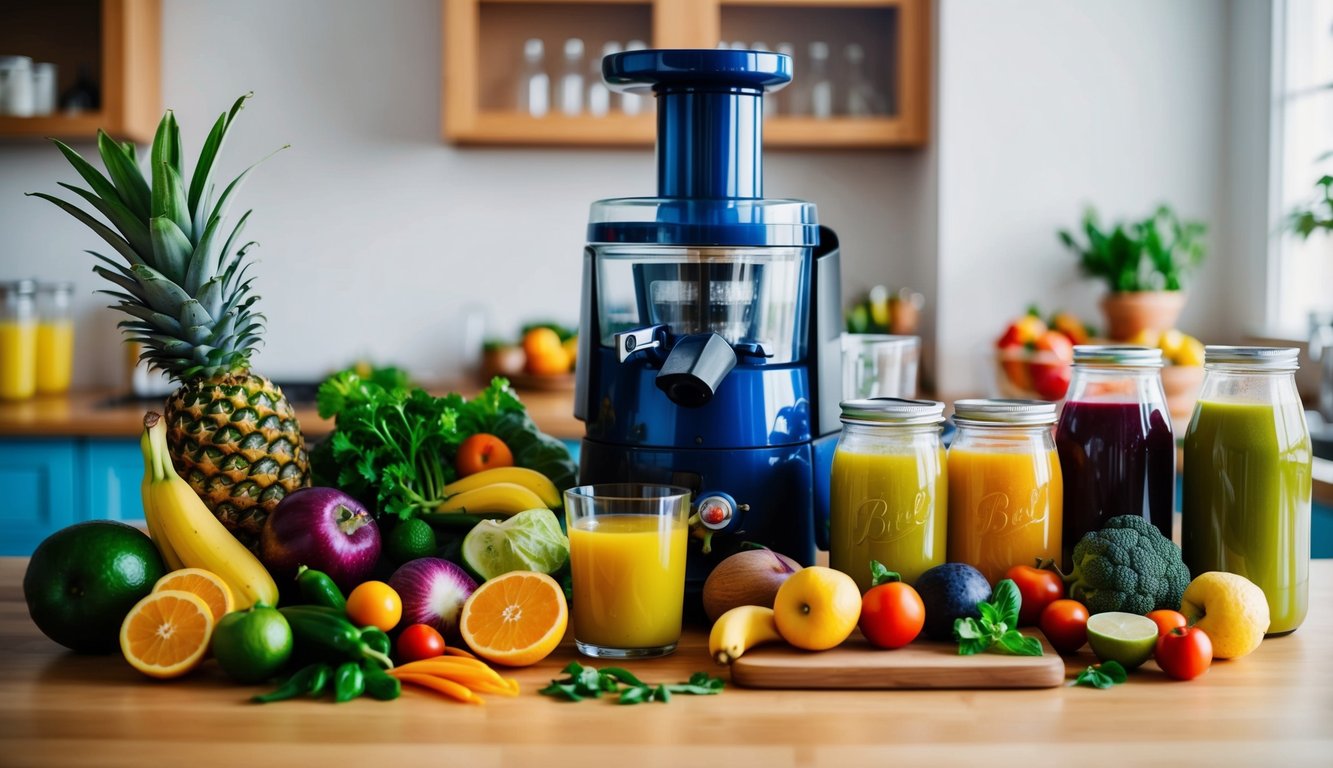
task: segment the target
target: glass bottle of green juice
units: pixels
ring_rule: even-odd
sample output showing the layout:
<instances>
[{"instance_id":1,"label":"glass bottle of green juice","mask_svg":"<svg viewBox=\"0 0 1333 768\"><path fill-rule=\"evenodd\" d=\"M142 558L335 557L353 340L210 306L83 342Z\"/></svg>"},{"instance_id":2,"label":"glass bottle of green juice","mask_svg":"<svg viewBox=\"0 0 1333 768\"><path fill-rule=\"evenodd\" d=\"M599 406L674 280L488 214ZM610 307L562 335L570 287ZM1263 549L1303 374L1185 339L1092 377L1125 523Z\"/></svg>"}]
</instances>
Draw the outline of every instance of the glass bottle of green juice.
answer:
<instances>
[{"instance_id":1,"label":"glass bottle of green juice","mask_svg":"<svg viewBox=\"0 0 1333 768\"><path fill-rule=\"evenodd\" d=\"M1300 625L1307 613L1310 548L1312 481L1312 447L1303 409L1294 380L1299 350L1286 348L1207 346L1204 383L1184 439L1182 548L1184 560L1193 576L1213 570L1232 572L1248 578L1263 590L1270 608L1269 636L1290 633Z\"/></svg>"}]
</instances>

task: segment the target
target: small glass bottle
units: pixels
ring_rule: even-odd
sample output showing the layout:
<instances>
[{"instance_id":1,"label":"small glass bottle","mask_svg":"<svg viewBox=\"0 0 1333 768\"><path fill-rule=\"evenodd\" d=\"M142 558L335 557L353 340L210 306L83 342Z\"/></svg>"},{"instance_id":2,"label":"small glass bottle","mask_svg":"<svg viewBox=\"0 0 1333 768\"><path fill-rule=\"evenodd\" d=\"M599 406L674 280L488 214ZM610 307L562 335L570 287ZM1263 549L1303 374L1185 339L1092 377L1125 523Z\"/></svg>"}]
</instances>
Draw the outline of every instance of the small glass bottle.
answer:
<instances>
[{"instance_id":1,"label":"small glass bottle","mask_svg":"<svg viewBox=\"0 0 1333 768\"><path fill-rule=\"evenodd\" d=\"M620 100L621 111L626 115L638 115L651 108L655 102L640 94L622 93ZM625 51L647 50L646 42L635 39L626 42Z\"/></svg>"},{"instance_id":2,"label":"small glass bottle","mask_svg":"<svg viewBox=\"0 0 1333 768\"><path fill-rule=\"evenodd\" d=\"M1309 565L1311 541L1312 444L1295 380L1299 350L1290 348L1207 346L1203 384L1183 443L1182 547L1184 561L1193 576L1210 571L1226 571L1242 575L1264 590L1270 614L1269 636L1292 632L1304 621L1308 608Z\"/></svg>"},{"instance_id":3,"label":"small glass bottle","mask_svg":"<svg viewBox=\"0 0 1333 768\"><path fill-rule=\"evenodd\" d=\"M834 90L829 74L829 48L827 42L815 41L809 45L810 70L809 79L809 107L810 115L818 119L827 119L833 116Z\"/></svg>"},{"instance_id":4,"label":"small glass bottle","mask_svg":"<svg viewBox=\"0 0 1333 768\"><path fill-rule=\"evenodd\" d=\"M1075 347L1071 381L1055 434L1064 488L1063 561L1071 562L1073 548L1086 532L1100 530L1109 518L1124 515L1140 516L1152 522L1168 540L1172 535L1176 459L1175 442L1160 374L1162 350L1142 347L1081 345Z\"/></svg>"},{"instance_id":5,"label":"small glass bottle","mask_svg":"<svg viewBox=\"0 0 1333 768\"><path fill-rule=\"evenodd\" d=\"M796 114L793 105L793 100L796 89L790 85L777 91L764 94L765 101L773 103L773 110L775 114ZM788 56L792 60L791 64L794 74L796 69L795 54L795 46L789 42L778 42L775 47L775 52Z\"/></svg>"},{"instance_id":6,"label":"small glass bottle","mask_svg":"<svg viewBox=\"0 0 1333 768\"><path fill-rule=\"evenodd\" d=\"M883 99L864 70L865 50L858 44L853 43L846 46L844 53L847 77L846 81L844 111L848 115L854 117L869 117L887 112Z\"/></svg>"},{"instance_id":7,"label":"small glass bottle","mask_svg":"<svg viewBox=\"0 0 1333 768\"><path fill-rule=\"evenodd\" d=\"M525 41L523 50L524 64L518 79L517 100L517 109L521 113L536 117L543 117L549 112L550 92L550 79L544 68L544 45L542 40L534 38Z\"/></svg>"},{"instance_id":8,"label":"small glass bottle","mask_svg":"<svg viewBox=\"0 0 1333 768\"><path fill-rule=\"evenodd\" d=\"M612 41L603 43L601 57L592 59L590 63L587 93L587 108L590 115L598 117L606 116L611 109L613 94L605 84L602 73L602 62L605 57L621 52L620 43Z\"/></svg>"},{"instance_id":9,"label":"small glass bottle","mask_svg":"<svg viewBox=\"0 0 1333 768\"><path fill-rule=\"evenodd\" d=\"M68 392L72 376L74 335L71 307L73 284L66 282L38 285L37 294L36 369L36 392L42 394L63 394Z\"/></svg>"},{"instance_id":10,"label":"small glass bottle","mask_svg":"<svg viewBox=\"0 0 1333 768\"><path fill-rule=\"evenodd\" d=\"M569 38L564 45L564 62L558 86L558 103L561 114L568 116L577 116L583 112L584 81L584 42L578 38Z\"/></svg>"},{"instance_id":11,"label":"small glass bottle","mask_svg":"<svg viewBox=\"0 0 1333 768\"><path fill-rule=\"evenodd\" d=\"M948 560L967 563L977 568L992 584L1003 578L1012 565L1033 565L1037 559L1061 561L1063 488L1061 470L1050 428L1056 419L1056 403L1031 400L961 400L955 403L954 419L958 429L948 452Z\"/></svg>"},{"instance_id":12,"label":"small glass bottle","mask_svg":"<svg viewBox=\"0 0 1333 768\"><path fill-rule=\"evenodd\" d=\"M944 403L892 398L875 398L842 402L842 430L832 463L830 522L830 566L852 576L864 593L871 585L870 560L877 560L911 584L925 571L946 561L947 487L945 454L941 438Z\"/></svg>"},{"instance_id":13,"label":"small glass bottle","mask_svg":"<svg viewBox=\"0 0 1333 768\"><path fill-rule=\"evenodd\" d=\"M30 398L36 390L36 356L37 330L35 300L35 282L30 280L0 283L0 399L19 400Z\"/></svg>"}]
</instances>

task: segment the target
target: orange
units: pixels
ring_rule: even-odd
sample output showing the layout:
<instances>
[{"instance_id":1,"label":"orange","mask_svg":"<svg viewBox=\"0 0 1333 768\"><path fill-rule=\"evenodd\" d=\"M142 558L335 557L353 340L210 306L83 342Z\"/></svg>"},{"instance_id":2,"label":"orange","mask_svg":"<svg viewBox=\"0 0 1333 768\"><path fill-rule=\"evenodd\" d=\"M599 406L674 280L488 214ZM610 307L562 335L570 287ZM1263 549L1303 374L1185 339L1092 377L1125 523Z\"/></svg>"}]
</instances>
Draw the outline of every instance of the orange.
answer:
<instances>
[{"instance_id":1,"label":"orange","mask_svg":"<svg viewBox=\"0 0 1333 768\"><path fill-rule=\"evenodd\" d=\"M562 343L558 334L552 329L548 327L537 327L529 330L522 339L522 345L525 353L529 358L542 356L559 351L563 351Z\"/></svg>"},{"instance_id":2,"label":"orange","mask_svg":"<svg viewBox=\"0 0 1333 768\"><path fill-rule=\"evenodd\" d=\"M851 576L827 567L813 566L793 573L779 588L773 606L777 628L784 640L796 647L813 651L826 650L842 643L856 627L860 614L862 602L860 590Z\"/></svg>"},{"instance_id":3,"label":"orange","mask_svg":"<svg viewBox=\"0 0 1333 768\"><path fill-rule=\"evenodd\" d=\"M235 600L231 589L223 579L213 572L199 568L185 568L168 573L157 581L151 591L158 592L169 590L178 590L192 593L203 599L210 609L212 618L215 624L226 614L235 610Z\"/></svg>"},{"instance_id":4,"label":"orange","mask_svg":"<svg viewBox=\"0 0 1333 768\"><path fill-rule=\"evenodd\" d=\"M120 645L125 658L136 669L149 676L159 678L174 678L185 674L199 665L207 651L214 624L210 607L200 596L176 589L150 593L130 609L121 626Z\"/></svg>"},{"instance_id":5,"label":"orange","mask_svg":"<svg viewBox=\"0 0 1333 768\"><path fill-rule=\"evenodd\" d=\"M568 608L561 586L548 575L530 571L513 571L484 582L465 602L460 615L460 632L467 645L479 656L488 661L509 666L528 666L541 661L555 649L563 637L568 621Z\"/></svg>"}]
</instances>

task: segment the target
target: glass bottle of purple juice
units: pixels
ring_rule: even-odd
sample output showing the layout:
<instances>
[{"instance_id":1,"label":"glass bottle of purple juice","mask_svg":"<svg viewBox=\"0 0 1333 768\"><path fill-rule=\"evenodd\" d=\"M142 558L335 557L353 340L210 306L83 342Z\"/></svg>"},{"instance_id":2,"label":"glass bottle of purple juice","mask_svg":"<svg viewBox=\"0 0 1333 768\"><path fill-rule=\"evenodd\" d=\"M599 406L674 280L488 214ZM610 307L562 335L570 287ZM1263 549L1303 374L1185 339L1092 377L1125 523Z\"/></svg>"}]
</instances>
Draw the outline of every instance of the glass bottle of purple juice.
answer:
<instances>
[{"instance_id":1,"label":"glass bottle of purple juice","mask_svg":"<svg viewBox=\"0 0 1333 768\"><path fill-rule=\"evenodd\" d=\"M1057 427L1055 440L1064 481L1063 557L1067 568L1072 565L1073 546L1089 531L1098 530L1109 518L1121 515L1139 515L1153 523L1166 537L1171 539L1176 467L1174 438L1160 375L1162 351L1143 347L1076 345L1071 384Z\"/></svg>"}]
</instances>

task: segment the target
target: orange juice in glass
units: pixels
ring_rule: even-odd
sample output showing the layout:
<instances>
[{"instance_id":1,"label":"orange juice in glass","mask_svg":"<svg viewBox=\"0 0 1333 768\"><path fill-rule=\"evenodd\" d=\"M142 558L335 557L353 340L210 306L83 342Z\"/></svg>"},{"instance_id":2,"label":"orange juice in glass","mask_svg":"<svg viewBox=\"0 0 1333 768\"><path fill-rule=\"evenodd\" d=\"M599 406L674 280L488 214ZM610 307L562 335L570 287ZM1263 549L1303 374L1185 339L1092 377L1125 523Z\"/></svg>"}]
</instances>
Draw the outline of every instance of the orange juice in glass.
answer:
<instances>
[{"instance_id":1,"label":"orange juice in glass","mask_svg":"<svg viewBox=\"0 0 1333 768\"><path fill-rule=\"evenodd\" d=\"M63 394L69 390L72 372L74 331L70 310L73 286L70 282L39 285L37 299L38 321L36 329L35 386L37 392L43 394Z\"/></svg>"},{"instance_id":2,"label":"orange juice in glass","mask_svg":"<svg viewBox=\"0 0 1333 768\"><path fill-rule=\"evenodd\" d=\"M690 495L686 488L627 483L575 487L565 492L573 594L572 616L577 650L591 657L640 658L666 655L675 650L681 632Z\"/></svg>"},{"instance_id":3,"label":"orange juice in glass","mask_svg":"<svg viewBox=\"0 0 1333 768\"><path fill-rule=\"evenodd\" d=\"M35 306L35 284L31 279L12 282L0 283L0 399L18 400L32 397L36 388L36 350L37 336Z\"/></svg>"},{"instance_id":4,"label":"orange juice in glass","mask_svg":"<svg viewBox=\"0 0 1333 768\"><path fill-rule=\"evenodd\" d=\"M1063 484L1051 429L1056 417L1056 403L1020 400L965 400L955 403L955 420L959 430L948 452L948 559L974 566L994 585L1012 565L1033 565L1038 557L1061 563Z\"/></svg>"}]
</instances>

